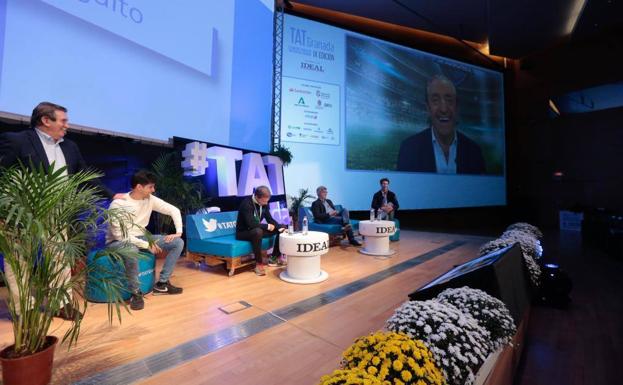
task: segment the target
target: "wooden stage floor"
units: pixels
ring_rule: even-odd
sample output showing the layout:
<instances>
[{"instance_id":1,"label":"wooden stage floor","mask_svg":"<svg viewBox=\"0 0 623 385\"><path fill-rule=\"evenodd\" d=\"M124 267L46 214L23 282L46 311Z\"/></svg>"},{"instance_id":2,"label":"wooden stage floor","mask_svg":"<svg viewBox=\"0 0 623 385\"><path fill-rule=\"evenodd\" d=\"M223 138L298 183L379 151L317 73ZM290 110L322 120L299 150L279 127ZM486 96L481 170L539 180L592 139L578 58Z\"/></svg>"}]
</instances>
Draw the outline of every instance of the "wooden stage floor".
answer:
<instances>
[{"instance_id":1,"label":"wooden stage floor","mask_svg":"<svg viewBox=\"0 0 623 385\"><path fill-rule=\"evenodd\" d=\"M451 234L401 231L401 241L390 244L397 252L390 258L377 258L359 253L355 247L336 246L322 257L322 269L329 273L329 280L317 284L299 285L287 283L277 278L281 268L268 268L268 276L258 277L250 270L241 271L230 279L221 267L199 270L182 258L174 271L172 282L184 288L184 294L176 296L145 296L145 310L123 315L122 324L108 325L105 304L91 304L83 322L79 344L68 352L65 345L57 348L52 384L171 384L180 385L203 384L317 384L320 377L338 368L341 353L358 337L382 328L394 309L407 299L406 295L456 265L476 257L479 246L492 238ZM12 343L11 323L4 317L0 322L0 347ZM66 328L61 320L55 320L52 329L54 335L61 336ZM242 302L251 306L231 306L230 310L240 310L227 314L218 308Z\"/></svg>"}]
</instances>

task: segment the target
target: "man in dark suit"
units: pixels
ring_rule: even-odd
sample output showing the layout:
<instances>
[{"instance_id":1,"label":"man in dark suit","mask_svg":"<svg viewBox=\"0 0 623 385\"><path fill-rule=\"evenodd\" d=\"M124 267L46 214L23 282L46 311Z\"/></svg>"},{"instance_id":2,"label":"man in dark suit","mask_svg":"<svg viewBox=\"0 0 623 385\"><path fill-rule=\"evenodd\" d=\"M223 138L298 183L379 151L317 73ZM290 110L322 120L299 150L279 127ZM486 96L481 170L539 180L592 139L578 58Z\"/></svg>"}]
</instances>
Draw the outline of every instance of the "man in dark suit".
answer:
<instances>
[{"instance_id":1,"label":"man in dark suit","mask_svg":"<svg viewBox=\"0 0 623 385\"><path fill-rule=\"evenodd\" d=\"M76 144L69 140L64 139L68 126L67 108L48 102L42 102L34 108L31 118L31 125L32 129L19 132L6 133L0 136L0 166L9 167L21 161L25 165L29 166L31 162L35 167L42 165L46 168L54 163L55 170L67 166L66 173L70 175L86 168L84 160ZM55 316L69 320L75 318L77 311L68 302ZM8 265L5 264L5 273L8 284L17 292L17 285L16 278ZM94 182L102 191L102 195L111 198L113 194L98 182ZM59 273L68 279L71 273L70 269L68 268Z\"/></svg>"},{"instance_id":2,"label":"man in dark suit","mask_svg":"<svg viewBox=\"0 0 623 385\"><path fill-rule=\"evenodd\" d=\"M253 196L244 198L239 206L236 225L236 239L250 241L256 261L255 273L260 276L266 275L263 263L261 251L261 246L262 238L268 236L276 236L275 238L272 255L269 259L269 266L276 266L284 263L279 258L281 254L279 248L279 235L286 227L280 224L274 220L267 206L271 196L270 189L266 186L260 186L255 189ZM260 223L263 219L267 223Z\"/></svg>"},{"instance_id":3,"label":"man in dark suit","mask_svg":"<svg viewBox=\"0 0 623 385\"><path fill-rule=\"evenodd\" d=\"M355 238L350 223L349 212L346 208L342 208L341 211L337 211L331 200L327 199L328 189L324 186L319 186L316 190L318 199L312 203L311 209L315 221L319 223L334 224L338 224L342 225L342 229L346 234L350 244L354 246L362 246Z\"/></svg>"},{"instance_id":4,"label":"man in dark suit","mask_svg":"<svg viewBox=\"0 0 623 385\"><path fill-rule=\"evenodd\" d=\"M402 142L399 152L397 167L397 171L408 171L453 174L484 174L486 170L485 162L479 145L456 129L458 113L456 91L452 82L444 76L438 75L429 80L426 87L427 110L430 118L430 127L415 135L408 137Z\"/></svg>"},{"instance_id":5,"label":"man in dark suit","mask_svg":"<svg viewBox=\"0 0 623 385\"><path fill-rule=\"evenodd\" d=\"M380 180L381 190L375 193L372 199L371 207L375 210L381 210L382 212L381 216L386 218L388 220L393 220L395 216L395 213L399 206L395 193L389 190L389 183L390 183L388 178L383 178Z\"/></svg>"},{"instance_id":6,"label":"man in dark suit","mask_svg":"<svg viewBox=\"0 0 623 385\"><path fill-rule=\"evenodd\" d=\"M67 109L62 106L47 102L43 102L35 107L31 116L31 129L18 132L9 132L0 136L0 164L6 168L20 161L28 167L31 161L34 166L43 165L46 169L54 162L56 170L67 165L67 174L72 174L88 168L77 145L72 141L64 138L68 128L68 122ZM112 192L97 180L94 184L99 187L103 196L109 199L113 198Z\"/></svg>"}]
</instances>

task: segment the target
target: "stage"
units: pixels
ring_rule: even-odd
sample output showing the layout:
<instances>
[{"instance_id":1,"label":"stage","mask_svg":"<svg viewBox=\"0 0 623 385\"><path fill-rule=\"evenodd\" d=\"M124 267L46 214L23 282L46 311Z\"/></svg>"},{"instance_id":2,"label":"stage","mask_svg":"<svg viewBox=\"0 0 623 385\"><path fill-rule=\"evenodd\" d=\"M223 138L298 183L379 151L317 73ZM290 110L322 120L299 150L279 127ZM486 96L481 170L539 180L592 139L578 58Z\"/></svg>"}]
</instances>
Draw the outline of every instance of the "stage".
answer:
<instances>
[{"instance_id":1,"label":"stage","mask_svg":"<svg viewBox=\"0 0 623 385\"><path fill-rule=\"evenodd\" d=\"M66 346L59 346L56 351L52 384L233 384L317 384L322 375L331 373L339 364L341 353L358 337L382 328L385 321L399 304L406 300L408 294L456 265L476 258L479 246L492 238L452 234L407 231L402 230L401 241L390 243L396 253L390 257L375 257L359 253L356 247L334 246L322 258L322 269L329 274L329 279L318 284L300 285L285 282L278 278L282 268L267 268L267 277L257 277L250 268L231 277L220 267L198 269L184 258L179 261L171 281L184 288L184 294L176 296L145 296L145 310L123 314L122 324L108 325L106 304L90 304L82 326L82 332L77 346L68 352ZM11 325L4 310L4 317L0 321L0 342L2 347L12 343ZM53 335L62 336L65 328L61 320L56 319L51 329ZM2 295L6 297L6 289L2 287ZM163 261L158 260L158 272Z\"/></svg>"}]
</instances>

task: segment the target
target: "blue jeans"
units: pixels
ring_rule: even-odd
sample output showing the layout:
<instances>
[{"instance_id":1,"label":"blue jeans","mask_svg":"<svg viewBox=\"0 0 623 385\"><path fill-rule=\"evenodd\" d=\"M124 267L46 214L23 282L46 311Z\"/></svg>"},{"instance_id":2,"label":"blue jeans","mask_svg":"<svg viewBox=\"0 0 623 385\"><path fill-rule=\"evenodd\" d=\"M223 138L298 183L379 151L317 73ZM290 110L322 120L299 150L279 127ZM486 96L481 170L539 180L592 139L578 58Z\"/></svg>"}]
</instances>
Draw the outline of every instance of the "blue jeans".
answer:
<instances>
[{"instance_id":1,"label":"blue jeans","mask_svg":"<svg viewBox=\"0 0 623 385\"><path fill-rule=\"evenodd\" d=\"M179 237L174 239L167 244L164 240L165 235L153 235L156 244L167 253L166 259L161 271L158 282L164 282L168 281L177 262L184 248L184 241ZM134 293L139 290L138 271L138 262L136 258L124 258L125 269L128 282L128 288L130 292ZM109 244L111 246L121 244L121 241L114 241ZM138 252L138 248L134 245L129 245L132 247ZM147 240L144 236L139 236L140 239Z\"/></svg>"},{"instance_id":2,"label":"blue jeans","mask_svg":"<svg viewBox=\"0 0 623 385\"><path fill-rule=\"evenodd\" d=\"M343 226L344 226L350 223L349 215L349 211L347 209L343 208L339 214L339 216L334 216L321 223L330 224L339 224ZM350 241L354 239L354 235L352 229L349 229L346 233L347 237Z\"/></svg>"}]
</instances>

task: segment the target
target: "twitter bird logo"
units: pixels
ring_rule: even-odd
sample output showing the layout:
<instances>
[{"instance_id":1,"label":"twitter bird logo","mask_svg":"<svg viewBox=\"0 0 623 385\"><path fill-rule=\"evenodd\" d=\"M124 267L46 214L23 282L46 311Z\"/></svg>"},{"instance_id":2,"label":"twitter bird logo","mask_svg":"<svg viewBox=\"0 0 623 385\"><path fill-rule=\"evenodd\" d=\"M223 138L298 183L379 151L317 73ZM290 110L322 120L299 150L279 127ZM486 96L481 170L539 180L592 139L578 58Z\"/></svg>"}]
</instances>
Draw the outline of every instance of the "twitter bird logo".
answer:
<instances>
[{"instance_id":1,"label":"twitter bird logo","mask_svg":"<svg viewBox=\"0 0 623 385\"><path fill-rule=\"evenodd\" d=\"M216 230L217 228L217 220L213 218L211 218L208 222L206 219L202 219L204 227L207 232L212 232Z\"/></svg>"}]
</instances>

